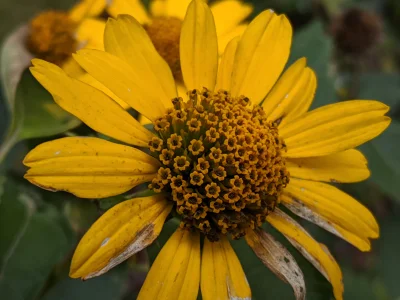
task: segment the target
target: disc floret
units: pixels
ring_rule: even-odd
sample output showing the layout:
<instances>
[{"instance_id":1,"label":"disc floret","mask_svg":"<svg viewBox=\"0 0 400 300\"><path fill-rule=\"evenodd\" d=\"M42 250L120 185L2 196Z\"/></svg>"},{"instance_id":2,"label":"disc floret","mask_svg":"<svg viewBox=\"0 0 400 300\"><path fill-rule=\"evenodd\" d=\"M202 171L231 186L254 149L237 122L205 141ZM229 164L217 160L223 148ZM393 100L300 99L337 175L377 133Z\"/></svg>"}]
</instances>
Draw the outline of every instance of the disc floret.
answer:
<instances>
[{"instance_id":1,"label":"disc floret","mask_svg":"<svg viewBox=\"0 0 400 300\"><path fill-rule=\"evenodd\" d=\"M152 139L149 144L151 152L162 164L157 176L150 184L150 188L157 192L163 192L174 205L174 210L181 221L181 226L200 231L211 241L219 240L221 235L230 235L234 240L244 236L247 228L260 227L269 213L275 208L282 190L289 183L289 174L285 166L285 160L282 154L286 149L284 142L279 136L277 125L269 121L260 107L253 108L248 97L233 97L226 91L213 92L203 89L202 91L194 90L188 92L189 101L185 103L182 98L172 99L173 107L165 115L156 120L154 128L158 136Z\"/></svg>"}]
</instances>

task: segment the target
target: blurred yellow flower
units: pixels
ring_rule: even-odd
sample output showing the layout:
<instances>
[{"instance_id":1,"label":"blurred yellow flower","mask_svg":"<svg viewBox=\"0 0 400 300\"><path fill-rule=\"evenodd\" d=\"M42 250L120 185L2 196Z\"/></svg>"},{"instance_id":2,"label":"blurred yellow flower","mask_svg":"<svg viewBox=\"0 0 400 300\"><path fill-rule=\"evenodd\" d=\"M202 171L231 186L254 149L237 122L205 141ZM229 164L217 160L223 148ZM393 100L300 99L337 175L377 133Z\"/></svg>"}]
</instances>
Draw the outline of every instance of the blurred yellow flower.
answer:
<instances>
[{"instance_id":1,"label":"blurred yellow flower","mask_svg":"<svg viewBox=\"0 0 400 300\"><path fill-rule=\"evenodd\" d=\"M103 35L105 24L103 20L92 18L101 14L105 8L105 0L82 0L77 4L68 12L51 10L40 13L30 22L26 44L29 51L36 57L56 64L62 67L69 75L81 74L79 67L72 58L72 53L84 47L95 49L103 49Z\"/></svg>"},{"instance_id":2,"label":"blurred yellow flower","mask_svg":"<svg viewBox=\"0 0 400 300\"><path fill-rule=\"evenodd\" d=\"M316 89L316 76L302 57L282 73L290 52L292 29L286 17L269 10L261 13L251 22L241 37L234 38L227 46L219 64L217 33L212 12L203 0L192 0L182 24L180 39L180 56L183 79L189 91L185 100L179 97L171 70L156 50L146 32L135 19L126 14L107 22L104 37L105 51L85 49L73 56L79 65L114 94L153 122L154 133L145 129L110 97L98 90L69 76L55 65L38 59L33 60L32 74L52 95L59 105L79 118L94 130L126 144L148 148L147 154L136 148L93 137L68 137L45 143L32 150L23 161L29 168L25 176L31 183L53 191L66 191L83 198L101 198L121 194L146 181L156 195L128 200L113 207L95 222L79 243L72 260L70 277L88 279L102 274L152 243L158 236L168 215L173 214L182 224L169 239L154 262L137 299L197 299L199 285L203 299L251 299L251 291L240 263L228 239L243 238L265 265L293 288L296 299L305 299L306 289L302 272L291 254L260 226L267 221L285 236L330 282L336 299L343 299L342 273L338 265L326 247L312 238L303 227L279 208L283 207L344 239L362 251L370 251L370 239L379 237L379 227L369 210L329 182L360 182L369 176L366 159L356 147L375 137L387 128L391 119L385 116L389 108L380 102L356 100L342 102L308 111Z\"/></svg>"}]
</instances>

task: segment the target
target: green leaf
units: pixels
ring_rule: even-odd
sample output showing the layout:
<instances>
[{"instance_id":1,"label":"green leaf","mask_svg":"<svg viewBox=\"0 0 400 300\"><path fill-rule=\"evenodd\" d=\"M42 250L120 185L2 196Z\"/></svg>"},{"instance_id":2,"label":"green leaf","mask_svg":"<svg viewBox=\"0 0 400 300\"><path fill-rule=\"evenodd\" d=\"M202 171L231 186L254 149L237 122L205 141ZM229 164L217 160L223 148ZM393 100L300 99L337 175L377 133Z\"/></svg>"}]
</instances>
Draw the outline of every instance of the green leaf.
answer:
<instances>
[{"instance_id":1,"label":"green leaf","mask_svg":"<svg viewBox=\"0 0 400 300\"><path fill-rule=\"evenodd\" d=\"M28 29L26 25L18 28L7 37L1 47L0 52L0 72L1 86L4 98L1 105L8 114L10 114L10 123L4 139L0 145L0 162L18 140L18 134L21 128L22 123L18 120L22 119L23 112L21 104L15 102L16 89L24 70L29 66L32 55L26 50L24 42L28 33ZM5 113L3 112L2 119L6 119ZM2 125L7 126L2 120Z\"/></svg>"},{"instance_id":2,"label":"green leaf","mask_svg":"<svg viewBox=\"0 0 400 300\"><path fill-rule=\"evenodd\" d=\"M388 217L385 221L381 222L381 235L378 241L379 245L377 246L379 247L380 259L378 267L383 281L391 297L388 299L399 299L400 295L399 275L400 265L400 260L398 259L400 251L399 235L400 229L400 220L398 217L400 211L397 208L397 215L393 215L392 217Z\"/></svg>"},{"instance_id":3,"label":"green leaf","mask_svg":"<svg viewBox=\"0 0 400 300\"><path fill-rule=\"evenodd\" d=\"M343 269L344 285L345 286L344 293L344 299L354 299L373 300L377 299L371 279L366 276L362 274L358 274L353 271L349 269Z\"/></svg>"},{"instance_id":4,"label":"green leaf","mask_svg":"<svg viewBox=\"0 0 400 300\"><path fill-rule=\"evenodd\" d=\"M361 75L360 80L358 97L361 99L372 99L380 101L391 107L391 112L395 111L398 106L400 102L400 74L394 73L370 73Z\"/></svg>"},{"instance_id":5,"label":"green leaf","mask_svg":"<svg viewBox=\"0 0 400 300\"><path fill-rule=\"evenodd\" d=\"M1 72L2 78L10 78L10 80L4 80L5 100L5 104L11 115L11 123L8 129L5 139L0 146L0 161L2 161L10 149L19 141L24 139L50 136L62 133L78 126L81 122L73 116L58 106L54 101L52 97L36 80L30 73L28 69L21 73L30 64L21 64L20 68L15 71L12 67L16 59L15 57L10 57L9 52L13 51L10 47L14 46L18 49L23 49L23 47L17 43L7 43L7 41L1 51L1 57L2 61ZM22 37L19 43L23 43L24 39ZM15 91L15 86L19 87Z\"/></svg>"},{"instance_id":6,"label":"green leaf","mask_svg":"<svg viewBox=\"0 0 400 300\"><path fill-rule=\"evenodd\" d=\"M1 48L0 59L0 70L1 84L5 97L7 108L12 111L14 108L14 102L16 89L19 81L24 70L30 65L30 60L34 57L27 50L24 43L28 34L28 27L24 25L15 30L6 38L4 43Z\"/></svg>"},{"instance_id":7,"label":"green leaf","mask_svg":"<svg viewBox=\"0 0 400 300\"><path fill-rule=\"evenodd\" d=\"M54 265L62 259L66 253L70 251L71 242L65 231L57 210L53 209L48 209L38 212L32 199L17 186L12 182L7 181L1 198L0 207L0 238L1 242L0 253L1 264L0 265L0 294L2 298L10 300L17 299L35 299L45 283Z\"/></svg>"},{"instance_id":8,"label":"green leaf","mask_svg":"<svg viewBox=\"0 0 400 300\"><path fill-rule=\"evenodd\" d=\"M23 125L19 135L19 139L35 138L56 135L71 129L79 125L80 121L58 106L54 101L52 97L36 80L29 71L25 71L21 79L17 92L15 101L18 102L23 103L24 111Z\"/></svg>"},{"instance_id":9,"label":"green leaf","mask_svg":"<svg viewBox=\"0 0 400 300\"><path fill-rule=\"evenodd\" d=\"M63 209L64 214L69 223L70 227L78 234L84 234L90 227L100 216L100 212L98 208L94 202L85 199L81 199L73 197L68 197Z\"/></svg>"},{"instance_id":10,"label":"green leaf","mask_svg":"<svg viewBox=\"0 0 400 300\"><path fill-rule=\"evenodd\" d=\"M369 181L378 186L382 191L391 196L398 201L400 201L400 185L398 184L400 179L400 158L398 154L398 150L400 146L400 122L393 120L391 124L387 130L383 134L372 141L360 147L362 151L366 156L368 160L368 164L371 174Z\"/></svg>"},{"instance_id":11,"label":"green leaf","mask_svg":"<svg viewBox=\"0 0 400 300\"><path fill-rule=\"evenodd\" d=\"M329 66L332 54L333 47L331 38L324 33L324 29L322 23L318 21L314 21L296 33L294 36L292 44L291 56L289 60L289 65L301 57L307 57L307 65L311 67L315 72L317 77L317 91L311 108L313 109L318 107L336 102L337 98L334 85L334 78L329 73Z\"/></svg>"},{"instance_id":12,"label":"green leaf","mask_svg":"<svg viewBox=\"0 0 400 300\"><path fill-rule=\"evenodd\" d=\"M90 299L103 300L112 300L121 299L122 290L123 288L122 284L124 283L123 279L124 275L118 268L114 268L102 276L85 281L77 279L65 278L59 282L45 294L42 300L86 300Z\"/></svg>"}]
</instances>

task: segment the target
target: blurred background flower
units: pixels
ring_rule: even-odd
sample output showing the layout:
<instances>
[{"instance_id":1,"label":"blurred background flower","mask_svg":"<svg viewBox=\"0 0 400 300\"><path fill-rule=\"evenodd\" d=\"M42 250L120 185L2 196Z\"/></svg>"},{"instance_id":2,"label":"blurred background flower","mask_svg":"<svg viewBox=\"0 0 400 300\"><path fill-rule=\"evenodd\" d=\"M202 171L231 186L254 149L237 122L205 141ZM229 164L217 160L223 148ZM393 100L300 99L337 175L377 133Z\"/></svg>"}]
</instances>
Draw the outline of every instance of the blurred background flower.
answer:
<instances>
[{"instance_id":1,"label":"blurred background flower","mask_svg":"<svg viewBox=\"0 0 400 300\"><path fill-rule=\"evenodd\" d=\"M25 170L21 162L26 153L41 142L65 136L82 135L95 135L91 130L56 105L49 94L27 72L23 72L20 81L15 72L22 72L32 57L21 42L21 33L12 35L22 24L27 24L39 14L47 10L68 11L79 2L71 0L50 1L42 0L16 0L0 2L0 36L3 42L0 60L0 71L3 89L0 113L0 296L5 299L135 299L149 266L177 225L173 220L167 222L160 236L148 252L142 252L104 276L83 282L67 278L72 254L79 240L93 222L109 208L126 199L141 195L139 191L133 191L130 195L86 202L67 194L43 191L30 185L22 177ZM373 211L380 225L381 237L372 243L372 252L362 253L348 244L306 222L300 222L315 238L329 247L343 269L345 289L344 299L363 299L394 300L400 297L398 278L400 243L398 236L400 229L400 156L397 149L400 142L399 108L400 96L400 47L400 2L392 0L255 0L246 2L254 6L252 18L262 10L271 8L278 12L287 14L294 28L294 40L289 64L299 57L307 56L309 65L317 72L318 86L313 108L351 98L376 99L390 106L393 122L386 132L375 140L361 147L368 159L372 175L367 181L355 184L339 184L340 188L352 195ZM289 299L293 299L292 290L262 265L242 240L233 244L242 263L253 292L254 299ZM332 299L331 285L300 255L294 255L305 274L308 293L307 300ZM97 12L99 18L105 19L107 12ZM143 1L145 8L149 5L148 1Z\"/></svg>"}]
</instances>

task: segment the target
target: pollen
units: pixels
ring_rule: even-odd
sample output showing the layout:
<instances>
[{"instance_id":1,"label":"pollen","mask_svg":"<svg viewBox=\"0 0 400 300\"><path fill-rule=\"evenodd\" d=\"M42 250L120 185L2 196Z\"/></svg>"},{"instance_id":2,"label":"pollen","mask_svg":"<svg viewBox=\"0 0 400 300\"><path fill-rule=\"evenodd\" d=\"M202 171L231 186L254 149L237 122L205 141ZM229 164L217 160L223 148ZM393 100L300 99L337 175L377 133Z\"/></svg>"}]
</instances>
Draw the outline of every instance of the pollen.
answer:
<instances>
[{"instance_id":1,"label":"pollen","mask_svg":"<svg viewBox=\"0 0 400 300\"><path fill-rule=\"evenodd\" d=\"M201 91L195 90L188 92L188 103L181 98L172 99L173 108L156 120L154 129L158 136L152 139L149 144L151 154L160 161L161 165L157 176L148 187L157 192L163 192L173 204L176 215L180 218L182 227L201 232L211 241L218 241L223 234L238 239L244 236L248 228L260 227L265 221L267 216L275 207L283 190L289 182L289 175L283 153L287 150L284 141L279 136L277 124L269 121L261 108L252 108L249 97L232 97L225 91L212 92L205 89Z\"/></svg>"},{"instance_id":2,"label":"pollen","mask_svg":"<svg viewBox=\"0 0 400 300\"><path fill-rule=\"evenodd\" d=\"M180 54L179 50L180 36L182 21L175 17L158 17L153 19L151 23L144 25L144 27L153 43L157 51L160 55L168 64L172 72L175 79L182 82L183 81L182 76L180 62Z\"/></svg>"},{"instance_id":3,"label":"pollen","mask_svg":"<svg viewBox=\"0 0 400 300\"><path fill-rule=\"evenodd\" d=\"M66 61L77 48L77 41L74 36L77 25L69 17L67 13L58 11L45 11L34 18L30 23L29 34L26 42L28 50L37 57L60 66Z\"/></svg>"}]
</instances>

